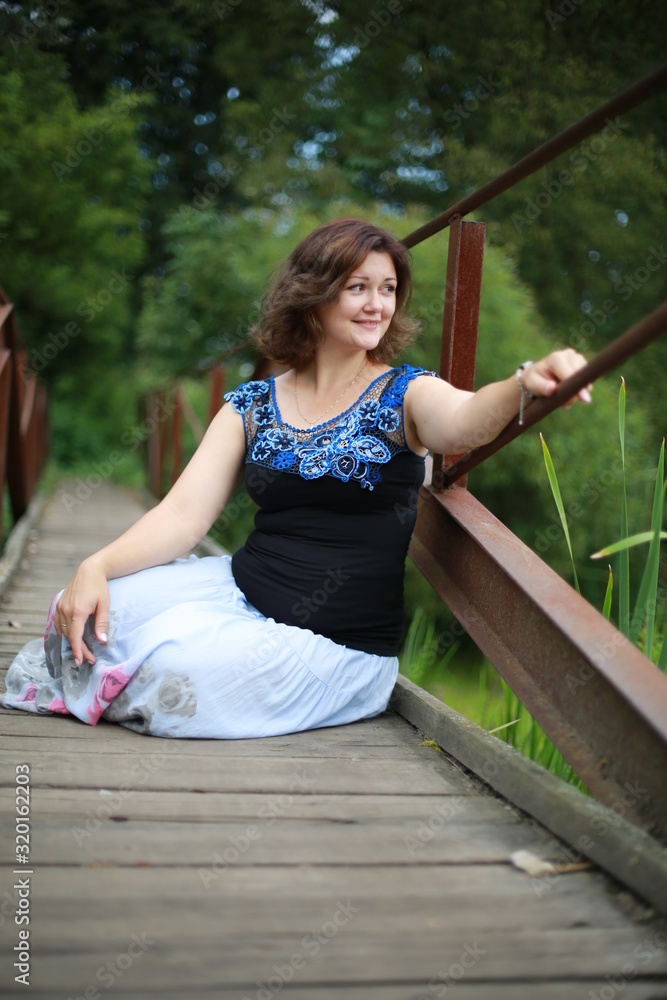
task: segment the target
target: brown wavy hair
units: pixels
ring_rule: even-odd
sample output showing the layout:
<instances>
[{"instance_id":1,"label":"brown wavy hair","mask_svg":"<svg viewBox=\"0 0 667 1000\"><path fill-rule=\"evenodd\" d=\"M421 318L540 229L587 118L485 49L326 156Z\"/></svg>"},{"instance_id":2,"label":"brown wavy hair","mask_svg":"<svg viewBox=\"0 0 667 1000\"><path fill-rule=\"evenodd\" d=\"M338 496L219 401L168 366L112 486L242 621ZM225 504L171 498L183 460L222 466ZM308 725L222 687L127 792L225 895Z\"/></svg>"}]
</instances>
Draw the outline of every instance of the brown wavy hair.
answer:
<instances>
[{"instance_id":1,"label":"brown wavy hair","mask_svg":"<svg viewBox=\"0 0 667 1000\"><path fill-rule=\"evenodd\" d=\"M260 319L250 332L251 339L264 356L278 363L298 368L311 361L325 333L316 313L322 305L337 300L350 274L372 251L388 254L392 259L397 275L396 308L386 333L376 348L368 353L372 361L386 363L410 343L419 329L419 323L405 314L413 292L408 251L393 235L379 227L358 218L344 218L319 226L300 242L285 261L262 299Z\"/></svg>"}]
</instances>

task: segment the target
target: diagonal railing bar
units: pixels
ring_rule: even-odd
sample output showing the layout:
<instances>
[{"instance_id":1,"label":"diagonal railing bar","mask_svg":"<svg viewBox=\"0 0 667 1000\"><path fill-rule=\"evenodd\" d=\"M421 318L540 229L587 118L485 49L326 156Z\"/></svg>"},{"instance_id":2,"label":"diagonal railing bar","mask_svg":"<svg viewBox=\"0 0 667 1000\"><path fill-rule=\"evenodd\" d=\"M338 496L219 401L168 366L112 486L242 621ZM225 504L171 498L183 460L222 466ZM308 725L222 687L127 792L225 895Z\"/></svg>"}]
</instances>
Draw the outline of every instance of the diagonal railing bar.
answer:
<instances>
[{"instance_id":1,"label":"diagonal railing bar","mask_svg":"<svg viewBox=\"0 0 667 1000\"><path fill-rule=\"evenodd\" d=\"M440 494L425 486L419 492L417 524L410 545L409 555L460 623L489 660L595 797L615 809L623 801L624 789L638 782L644 793L623 807L625 818L667 840L667 678L650 660L468 491L456 485Z\"/></svg>"},{"instance_id":2,"label":"diagonal railing bar","mask_svg":"<svg viewBox=\"0 0 667 1000\"><path fill-rule=\"evenodd\" d=\"M470 451L442 471L440 456L433 456L433 485L419 491L420 507L409 553L413 561L594 796L614 809L621 803L627 819L658 837L667 839L667 797L665 793L667 677L640 651L462 487L442 488L464 480L466 473L600 377L667 331L667 301L596 355L579 372L559 385L551 396L533 400L520 426L516 416L493 441ZM451 225L443 334L443 357L457 356L458 363L475 342L477 322L455 324L453 340L448 315L455 312L460 290L476 286L480 264L462 267L456 233L465 226L464 216L530 175L616 117L667 86L667 65L660 67L529 154L504 173L401 241L410 248ZM629 810L624 798L632 781L639 781L647 794ZM454 384L452 365L443 365L440 375ZM544 822L545 813L537 802L533 815Z\"/></svg>"},{"instance_id":3,"label":"diagonal railing bar","mask_svg":"<svg viewBox=\"0 0 667 1000\"><path fill-rule=\"evenodd\" d=\"M409 249L446 228L456 214L464 216L485 204L600 129L609 120L632 109L663 89L667 88L667 63L657 68L528 154L507 170L430 221L407 235L400 241Z\"/></svg>"},{"instance_id":4,"label":"diagonal railing bar","mask_svg":"<svg viewBox=\"0 0 667 1000\"><path fill-rule=\"evenodd\" d=\"M535 399L525 411L523 424L519 425L518 415L507 425L494 440L470 452L443 472L443 485L448 487L491 455L495 453L575 395L579 390L614 368L667 331L667 299L662 304L602 350L573 375L559 384L551 396Z\"/></svg>"}]
</instances>

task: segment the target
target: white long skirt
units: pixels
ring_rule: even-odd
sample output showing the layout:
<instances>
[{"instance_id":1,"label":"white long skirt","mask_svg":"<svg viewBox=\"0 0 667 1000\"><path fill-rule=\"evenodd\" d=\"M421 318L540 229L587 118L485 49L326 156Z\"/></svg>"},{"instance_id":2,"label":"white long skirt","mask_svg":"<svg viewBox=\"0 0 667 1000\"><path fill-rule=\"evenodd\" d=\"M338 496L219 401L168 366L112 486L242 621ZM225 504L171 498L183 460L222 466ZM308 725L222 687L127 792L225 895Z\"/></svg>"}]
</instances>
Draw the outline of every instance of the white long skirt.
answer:
<instances>
[{"instance_id":1,"label":"white long skirt","mask_svg":"<svg viewBox=\"0 0 667 1000\"><path fill-rule=\"evenodd\" d=\"M234 739L270 736L341 724L375 716L385 711L398 674L398 658L350 649L308 629L274 622L248 603L232 577L230 556L191 557L109 581L110 601L108 641L104 644L95 639L92 616L86 624L83 638L96 657L94 666L85 661L77 668L68 640L59 638L53 625L57 595L51 604L44 637L25 644L6 673L6 692L0 699L4 706L39 713L70 714L93 726L101 717L141 733L157 736Z\"/></svg>"}]
</instances>

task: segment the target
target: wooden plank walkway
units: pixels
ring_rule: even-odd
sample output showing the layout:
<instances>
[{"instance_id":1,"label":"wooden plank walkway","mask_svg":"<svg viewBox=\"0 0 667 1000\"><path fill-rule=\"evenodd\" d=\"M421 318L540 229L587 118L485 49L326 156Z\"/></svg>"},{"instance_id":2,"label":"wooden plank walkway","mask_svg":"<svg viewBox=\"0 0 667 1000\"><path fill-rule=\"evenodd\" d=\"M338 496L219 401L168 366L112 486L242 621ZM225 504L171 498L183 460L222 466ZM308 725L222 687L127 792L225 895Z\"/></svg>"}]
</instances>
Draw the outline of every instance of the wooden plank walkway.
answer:
<instances>
[{"instance_id":1,"label":"wooden plank walkway","mask_svg":"<svg viewBox=\"0 0 667 1000\"><path fill-rule=\"evenodd\" d=\"M392 711L368 721L280 737L239 741L173 740L146 737L105 722L90 728L77 720L0 710L2 772L0 924L4 953L0 987L8 995L24 995L11 966L20 928L15 924L15 780L16 764L29 764L31 785L30 896L30 996L99 999L108 991L141 998L210 995L231 1000L269 1000L276 996L315 1000L432 1000L453 993L462 1000L555 1000L562 998L648 1000L667 997L667 933L654 911L597 868L536 881L510 864L510 853L521 848L558 863L569 860L567 845L508 803ZM69 513L56 495L46 504L14 582L0 604L0 658L3 673L20 644L42 633L48 603L84 556L118 534L143 511L129 492L105 484Z\"/></svg>"}]
</instances>

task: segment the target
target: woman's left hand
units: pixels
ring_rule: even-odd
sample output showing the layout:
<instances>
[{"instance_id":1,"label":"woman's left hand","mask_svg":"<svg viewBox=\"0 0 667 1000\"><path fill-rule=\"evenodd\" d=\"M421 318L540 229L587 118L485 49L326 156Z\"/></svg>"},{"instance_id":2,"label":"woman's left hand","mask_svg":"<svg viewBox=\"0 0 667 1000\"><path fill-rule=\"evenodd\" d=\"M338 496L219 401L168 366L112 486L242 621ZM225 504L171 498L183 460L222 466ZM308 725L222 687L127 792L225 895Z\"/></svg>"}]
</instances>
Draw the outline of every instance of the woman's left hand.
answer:
<instances>
[{"instance_id":1,"label":"woman's left hand","mask_svg":"<svg viewBox=\"0 0 667 1000\"><path fill-rule=\"evenodd\" d=\"M532 364L521 373L520 380L526 391L536 396L549 396L555 391L559 383L565 380L587 364L586 358L572 348L565 348L551 353L544 358ZM593 384L590 383L563 405L563 409L568 409L578 398L587 403L592 401Z\"/></svg>"}]
</instances>

